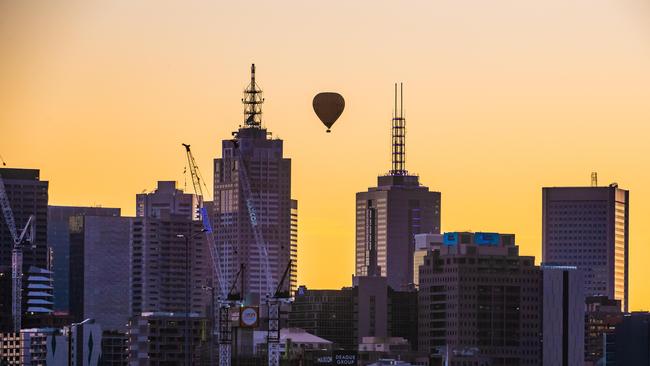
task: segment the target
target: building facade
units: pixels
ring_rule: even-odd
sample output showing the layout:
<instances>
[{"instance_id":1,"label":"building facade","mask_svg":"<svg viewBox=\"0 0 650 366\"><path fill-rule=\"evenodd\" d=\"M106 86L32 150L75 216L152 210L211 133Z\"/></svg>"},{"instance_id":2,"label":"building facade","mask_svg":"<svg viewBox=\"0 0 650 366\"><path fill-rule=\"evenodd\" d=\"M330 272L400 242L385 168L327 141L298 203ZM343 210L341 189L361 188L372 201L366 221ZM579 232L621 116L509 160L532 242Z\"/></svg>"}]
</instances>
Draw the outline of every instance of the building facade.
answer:
<instances>
[{"instance_id":1,"label":"building facade","mask_svg":"<svg viewBox=\"0 0 650 366\"><path fill-rule=\"evenodd\" d=\"M3 181L5 189L18 231L22 230L31 215L35 215L35 236L33 245L23 248L23 266L25 271L31 266L47 269L48 265L47 240L47 228L48 182L40 180L40 171L36 169L22 169L0 168L0 176ZM0 265L11 266L12 258L13 240L3 215L0 221Z\"/></svg>"},{"instance_id":2,"label":"building facade","mask_svg":"<svg viewBox=\"0 0 650 366\"><path fill-rule=\"evenodd\" d=\"M194 195L186 194L175 188L175 182L159 182L157 190L144 196L138 194L138 213L148 213L150 216L138 216L132 220L130 243L130 315L137 316L143 313L162 312L175 312L205 314L210 303L210 293L204 290L204 286L209 286L213 279L212 264L202 223L195 215L191 205L197 201Z\"/></svg>"},{"instance_id":3,"label":"building facade","mask_svg":"<svg viewBox=\"0 0 650 366\"><path fill-rule=\"evenodd\" d=\"M540 360L541 304L540 269L534 263L534 257L520 256L512 234L454 232L445 234L443 246L439 249L430 251L420 269L419 310L419 351L433 355L439 361L447 359L450 365L539 365Z\"/></svg>"},{"instance_id":4,"label":"building facade","mask_svg":"<svg viewBox=\"0 0 650 366\"><path fill-rule=\"evenodd\" d=\"M345 287L339 290L310 290L303 286L298 289L288 317L288 326L303 329L309 333L333 342L333 349L357 350L364 337L390 338L394 337L406 339L411 349L417 348L417 320L418 316L417 299L417 291L396 291L389 287L385 277L374 277L354 277L354 287Z\"/></svg>"},{"instance_id":5,"label":"building facade","mask_svg":"<svg viewBox=\"0 0 650 366\"><path fill-rule=\"evenodd\" d=\"M134 366L165 365L209 365L210 349L212 341L208 319L196 316L187 317L171 313L144 313L130 321L128 334L129 356L129 365Z\"/></svg>"},{"instance_id":6,"label":"building facade","mask_svg":"<svg viewBox=\"0 0 650 366\"><path fill-rule=\"evenodd\" d=\"M224 279L228 287L232 285L241 265L245 265L243 287L243 293L262 297L274 291L290 260L294 261L287 283L291 292L295 291L297 268L297 202L291 199L291 159L283 156L283 140L275 138L262 126L261 115L262 93L255 81L255 73L253 64L250 84L246 90L244 99L245 111L244 123L233 135L234 139L222 141L222 157L214 160L214 199L213 208L217 247L221 256Z\"/></svg>"},{"instance_id":7,"label":"building facade","mask_svg":"<svg viewBox=\"0 0 650 366\"><path fill-rule=\"evenodd\" d=\"M562 266L542 265L543 279L543 325L542 329L543 335L543 366L567 366L584 364L584 337L585 315L585 301L583 285L584 281L582 272L573 266Z\"/></svg>"},{"instance_id":8,"label":"building facade","mask_svg":"<svg viewBox=\"0 0 650 366\"><path fill-rule=\"evenodd\" d=\"M356 231L355 276L383 276L388 278L388 285L397 291L411 288L414 275L414 267L415 235L422 233L440 233L441 193L429 191L428 187L420 184L418 175L409 174L405 166L405 120L396 101L394 118L392 120L392 167L387 175L377 177L377 186L356 194ZM394 98L397 102L397 84Z\"/></svg>"},{"instance_id":9,"label":"building facade","mask_svg":"<svg viewBox=\"0 0 650 366\"><path fill-rule=\"evenodd\" d=\"M72 216L81 216L85 215L98 216L120 216L120 208L88 207L60 206L48 206L47 210L48 220L47 228L48 244L53 252L52 270L54 273L54 307L55 311L69 311L70 291L69 279L70 273L69 267L70 263L70 242L69 221Z\"/></svg>"},{"instance_id":10,"label":"building facade","mask_svg":"<svg viewBox=\"0 0 650 366\"><path fill-rule=\"evenodd\" d=\"M542 224L543 262L563 265L576 266L584 272L586 296L604 296L621 301L623 312L628 310L628 258L629 236L629 192L620 188L615 184L605 187L561 187L543 188L543 219Z\"/></svg>"},{"instance_id":11,"label":"building facade","mask_svg":"<svg viewBox=\"0 0 650 366\"><path fill-rule=\"evenodd\" d=\"M633 312L625 315L620 323L616 326L616 330L612 333L606 334L604 342L605 366L650 365L650 313L646 312Z\"/></svg>"},{"instance_id":12,"label":"building facade","mask_svg":"<svg viewBox=\"0 0 650 366\"><path fill-rule=\"evenodd\" d=\"M604 296L599 296L595 297L586 297L586 304L585 339L585 366L595 366L604 358L604 336L614 333L617 324L621 322L623 318L623 314L620 309L621 309L620 301L610 299Z\"/></svg>"},{"instance_id":13,"label":"building facade","mask_svg":"<svg viewBox=\"0 0 650 366\"><path fill-rule=\"evenodd\" d=\"M94 216L81 215L69 217L69 234L70 262L68 266L69 270L70 298L70 313L76 323L92 317L105 330L126 331L129 314L129 284L130 260L129 255L131 218L115 216Z\"/></svg>"},{"instance_id":14,"label":"building facade","mask_svg":"<svg viewBox=\"0 0 650 366\"><path fill-rule=\"evenodd\" d=\"M422 233L415 235L415 248L413 258L414 269L413 274L413 284L415 288L419 288L419 267L424 264L424 259L428 252L432 250L439 249L443 243L443 235L441 234Z\"/></svg>"},{"instance_id":15,"label":"building facade","mask_svg":"<svg viewBox=\"0 0 650 366\"><path fill-rule=\"evenodd\" d=\"M48 270L47 225L48 181L40 181L40 171L36 169L26 169L0 168L0 176L14 218L16 231L20 232L25 226L30 216L34 215L34 237L31 245L22 246L23 262L22 270L24 274L32 267ZM0 268L9 269L8 274L11 278L12 254L14 242L4 214L0 214ZM0 331L7 332L13 330L12 306L10 301L9 306L2 304L0 318ZM12 298L12 284L9 283L9 292L0 294L0 298ZM27 297L23 296L22 306L23 318L27 307ZM27 294L26 281L23 281L22 291ZM6 288L3 285L0 289Z\"/></svg>"}]
</instances>

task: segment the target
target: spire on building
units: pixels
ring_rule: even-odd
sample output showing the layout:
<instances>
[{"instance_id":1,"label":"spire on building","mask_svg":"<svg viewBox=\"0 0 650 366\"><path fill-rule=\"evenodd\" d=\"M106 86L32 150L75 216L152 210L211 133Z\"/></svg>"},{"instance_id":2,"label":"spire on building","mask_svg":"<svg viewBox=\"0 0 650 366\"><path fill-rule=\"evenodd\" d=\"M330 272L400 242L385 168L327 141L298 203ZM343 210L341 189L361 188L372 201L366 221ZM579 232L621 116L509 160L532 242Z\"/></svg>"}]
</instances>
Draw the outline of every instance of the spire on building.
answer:
<instances>
[{"instance_id":1,"label":"spire on building","mask_svg":"<svg viewBox=\"0 0 650 366\"><path fill-rule=\"evenodd\" d=\"M244 112L244 127L261 128L261 120L262 110L261 106L264 101L262 91L255 81L255 64L251 64L251 79L250 83L244 91L244 98L241 100L245 107Z\"/></svg>"},{"instance_id":2,"label":"spire on building","mask_svg":"<svg viewBox=\"0 0 650 366\"><path fill-rule=\"evenodd\" d=\"M398 92L397 82L395 85L395 104L394 115L392 121L392 164L390 172L390 176L404 176L408 175L405 165L405 119L403 115L403 86L400 82L399 95ZM398 94L399 96L399 106L398 103Z\"/></svg>"}]
</instances>

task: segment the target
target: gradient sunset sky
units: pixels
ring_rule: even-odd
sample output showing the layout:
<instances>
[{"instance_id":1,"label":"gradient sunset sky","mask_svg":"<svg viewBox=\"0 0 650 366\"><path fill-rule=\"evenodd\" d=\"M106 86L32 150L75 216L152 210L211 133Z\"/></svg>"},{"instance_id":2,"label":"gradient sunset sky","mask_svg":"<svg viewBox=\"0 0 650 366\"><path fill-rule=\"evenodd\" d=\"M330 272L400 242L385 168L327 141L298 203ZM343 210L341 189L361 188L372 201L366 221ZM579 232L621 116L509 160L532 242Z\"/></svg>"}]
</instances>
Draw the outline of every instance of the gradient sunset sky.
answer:
<instances>
[{"instance_id":1,"label":"gradient sunset sky","mask_svg":"<svg viewBox=\"0 0 650 366\"><path fill-rule=\"evenodd\" d=\"M376 175L388 172L393 83L403 81L407 124L407 168L433 190L442 191L442 230L515 232L522 253L541 257L541 186L589 185L591 171L598 171L602 185L614 182L631 191L630 299L632 309L650 309L650 56L650 3L646 0L455 0L403 1L364 0L330 1L88 0L71 1L1 0L0 4L0 153L11 167L40 168L42 179L50 181L50 204L119 206L127 216L135 213L135 194L155 187L157 180L177 180L182 188L185 157L181 142L190 143L205 178L213 176L212 159L220 155L220 145L243 120L241 93L248 82L250 63L256 63L258 82L265 93L263 124L285 143L285 154L293 159L293 196L299 200L299 283L312 288L336 288L350 284L354 261L354 194L376 183ZM346 98L346 110L329 135L313 113L310 101L319 91L338 91Z\"/></svg>"}]
</instances>

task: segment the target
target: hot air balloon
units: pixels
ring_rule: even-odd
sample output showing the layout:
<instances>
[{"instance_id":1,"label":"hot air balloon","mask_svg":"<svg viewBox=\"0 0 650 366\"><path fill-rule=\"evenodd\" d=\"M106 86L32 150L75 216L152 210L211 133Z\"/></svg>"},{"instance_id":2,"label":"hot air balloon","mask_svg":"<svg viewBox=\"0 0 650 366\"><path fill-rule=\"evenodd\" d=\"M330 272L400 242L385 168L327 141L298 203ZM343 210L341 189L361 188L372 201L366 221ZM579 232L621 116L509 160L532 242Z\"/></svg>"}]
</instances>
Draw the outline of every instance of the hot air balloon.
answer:
<instances>
[{"instance_id":1,"label":"hot air balloon","mask_svg":"<svg viewBox=\"0 0 650 366\"><path fill-rule=\"evenodd\" d=\"M316 95L313 100L313 108L316 114L322 122L327 128L327 132L329 133L332 126L342 113L345 107L345 103L344 99L340 94L333 92L323 92Z\"/></svg>"}]
</instances>

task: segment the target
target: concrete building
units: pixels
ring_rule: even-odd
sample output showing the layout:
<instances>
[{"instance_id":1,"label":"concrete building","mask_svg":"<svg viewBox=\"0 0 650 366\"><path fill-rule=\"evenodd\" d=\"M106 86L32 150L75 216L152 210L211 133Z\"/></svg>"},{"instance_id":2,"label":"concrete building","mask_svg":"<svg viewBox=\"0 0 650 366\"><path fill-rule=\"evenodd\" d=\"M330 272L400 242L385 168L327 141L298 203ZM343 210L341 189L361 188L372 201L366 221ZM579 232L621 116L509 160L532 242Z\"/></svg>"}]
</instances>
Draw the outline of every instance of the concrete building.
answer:
<instances>
[{"instance_id":1,"label":"concrete building","mask_svg":"<svg viewBox=\"0 0 650 366\"><path fill-rule=\"evenodd\" d=\"M222 140L222 157L214 160L214 228L219 234L216 238L219 251L223 258L224 280L228 285L232 284L241 264L245 264L244 281L244 292L258 297L274 291L290 260L296 260L297 242L296 232L297 218L297 202L291 199L291 159L283 156L283 140L275 138L262 126L261 115L262 93L255 81L255 73L253 64L250 84L245 91L244 101L244 123L233 135L234 139ZM297 264L294 262L288 281L291 286L290 292L294 292L296 284ZM252 226L257 226L261 238L257 238ZM258 239L261 246L266 246L266 254L258 248ZM265 256L268 260L268 277L267 270Z\"/></svg>"},{"instance_id":2,"label":"concrete building","mask_svg":"<svg viewBox=\"0 0 650 366\"><path fill-rule=\"evenodd\" d=\"M200 215L197 209L198 205L198 200L197 196L193 194L185 193L181 190L176 188L176 181L159 181L157 188L154 192L137 194L136 197L136 216L141 217L159 218L166 213L170 212L193 220L200 220Z\"/></svg>"},{"instance_id":3,"label":"concrete building","mask_svg":"<svg viewBox=\"0 0 650 366\"><path fill-rule=\"evenodd\" d=\"M138 195L138 214L147 213L151 216L137 216L132 222L130 244L130 290L130 315L137 316L142 313L173 312L205 314L210 303L209 293L201 288L212 283L213 276L211 259L201 221L194 216L191 205L197 201L194 195L186 194L175 188L175 182L159 182L157 191L144 195Z\"/></svg>"},{"instance_id":4,"label":"concrete building","mask_svg":"<svg viewBox=\"0 0 650 366\"><path fill-rule=\"evenodd\" d=\"M543 366L567 366L584 364L584 338L585 312L584 281L582 272L573 266L564 266L542 265L543 279L543 315L542 319L543 345Z\"/></svg>"},{"instance_id":5,"label":"concrete building","mask_svg":"<svg viewBox=\"0 0 650 366\"><path fill-rule=\"evenodd\" d=\"M129 316L129 283L130 261L129 255L131 218L115 216L96 216L81 215L69 217L69 231L70 262L68 266L69 270L70 298L70 313L76 323L92 317L105 330L125 332Z\"/></svg>"},{"instance_id":6,"label":"concrete building","mask_svg":"<svg viewBox=\"0 0 650 366\"><path fill-rule=\"evenodd\" d=\"M23 329L18 333L9 332L0 334L0 365L4 366L15 365L30 365L45 366L48 360L47 349L47 339L58 330L49 328L30 328L28 329Z\"/></svg>"},{"instance_id":7,"label":"concrete building","mask_svg":"<svg viewBox=\"0 0 650 366\"><path fill-rule=\"evenodd\" d=\"M586 296L605 296L621 301L623 312L628 310L628 258L629 236L629 192L620 188L615 184L605 187L563 187L543 188L543 219L542 223L543 255L542 262L563 265L576 266L584 272Z\"/></svg>"},{"instance_id":8,"label":"concrete building","mask_svg":"<svg viewBox=\"0 0 650 366\"><path fill-rule=\"evenodd\" d=\"M597 297L587 297L586 302L585 342L585 366L595 366L604 358L604 337L609 334L613 334L618 324L622 321L623 317L619 300L612 300L602 295Z\"/></svg>"},{"instance_id":9,"label":"concrete building","mask_svg":"<svg viewBox=\"0 0 650 366\"><path fill-rule=\"evenodd\" d=\"M129 354L128 347L128 336L126 332L112 331L103 330L102 335L101 348L102 352L100 360L100 365L105 366L124 366L128 365L128 358Z\"/></svg>"},{"instance_id":10,"label":"concrete building","mask_svg":"<svg viewBox=\"0 0 650 366\"><path fill-rule=\"evenodd\" d=\"M23 228L31 215L35 215L35 238L34 245L23 248L23 264L25 272L31 266L46 269L48 265L47 242L47 226L48 182L40 180L40 171L36 169L24 169L0 168L0 175L4 183L5 190L14 216L16 227ZM2 215L0 222L0 265L11 266L13 243L11 234Z\"/></svg>"},{"instance_id":11,"label":"concrete building","mask_svg":"<svg viewBox=\"0 0 650 366\"><path fill-rule=\"evenodd\" d=\"M186 317L185 314L165 313L144 313L130 321L128 334L129 360L129 365L134 366L165 365L197 365L208 364L210 348L212 342L208 318L197 317L195 313L190 317ZM190 336L186 345L185 338L187 328Z\"/></svg>"},{"instance_id":12,"label":"concrete building","mask_svg":"<svg viewBox=\"0 0 650 366\"><path fill-rule=\"evenodd\" d=\"M383 276L388 278L388 285L397 290L404 290L411 287L414 276L414 267L415 235L422 233L440 233L441 193L429 191L428 187L420 184L418 175L409 174L405 166L405 121L396 103L392 129L392 166L387 175L377 177L377 186L356 194L356 259L355 276Z\"/></svg>"},{"instance_id":13,"label":"concrete building","mask_svg":"<svg viewBox=\"0 0 650 366\"><path fill-rule=\"evenodd\" d=\"M453 232L444 234L443 247L430 251L420 269L419 312L419 351L433 355L439 362L447 357L450 365L539 365L541 357L540 353L541 299L540 269L534 263L534 257L520 256L513 234Z\"/></svg>"},{"instance_id":14,"label":"concrete building","mask_svg":"<svg viewBox=\"0 0 650 366\"><path fill-rule=\"evenodd\" d=\"M350 288L345 288L338 290L311 290L301 285L297 291L289 315L288 323L289 327L301 328L310 333L333 342L333 349L341 348L351 350L356 349L357 340L354 322L354 291Z\"/></svg>"},{"instance_id":15,"label":"concrete building","mask_svg":"<svg viewBox=\"0 0 650 366\"><path fill-rule=\"evenodd\" d=\"M54 311L69 311L69 303L70 299L69 295L70 257L70 240L69 223L70 217L87 215L94 216L120 216L120 208L88 207L60 206L48 206L47 211L48 220L47 225L47 230L48 244L53 252L52 270L54 273Z\"/></svg>"},{"instance_id":16,"label":"concrete building","mask_svg":"<svg viewBox=\"0 0 650 366\"><path fill-rule=\"evenodd\" d=\"M44 269L48 269L47 227L48 181L40 181L40 171L36 169L26 169L0 168L0 179L2 179L9 204L12 210L17 230L21 231L32 214L35 218L35 235L33 245L23 246L23 274L33 267ZM0 267L9 269L9 277L11 274L13 239L3 214L0 214ZM8 306L0 306L1 311L0 318L0 332L8 332L13 330L12 308L10 302ZM9 292L1 294L0 298L12 298L11 285L10 281L9 286ZM22 308L24 313L27 308L26 297L23 297ZM23 292L27 293L26 281L23 281Z\"/></svg>"},{"instance_id":17,"label":"concrete building","mask_svg":"<svg viewBox=\"0 0 650 366\"><path fill-rule=\"evenodd\" d=\"M415 234L415 248L413 258L414 271L413 272L413 283L416 289L419 285L419 267L424 264L424 259L428 252L439 248L443 243L443 234L422 233L422 234Z\"/></svg>"},{"instance_id":18,"label":"concrete building","mask_svg":"<svg viewBox=\"0 0 650 366\"><path fill-rule=\"evenodd\" d=\"M27 316L52 314L54 305L53 300L53 294L54 290L53 285L53 272L45 269L30 266L27 272L24 273L23 278L26 291L23 291L23 300L26 300L27 307L23 308Z\"/></svg>"},{"instance_id":19,"label":"concrete building","mask_svg":"<svg viewBox=\"0 0 650 366\"><path fill-rule=\"evenodd\" d=\"M332 341L334 349L357 350L364 337L376 337L383 338L398 337L406 339L414 350L417 346L417 320L418 316L417 299L417 292L411 291L403 292L394 290L388 286L385 277L367 277L354 277L354 286L343 288L339 290L310 290L302 286L297 291L289 313L288 326L302 329L319 337Z\"/></svg>"},{"instance_id":20,"label":"concrete building","mask_svg":"<svg viewBox=\"0 0 650 366\"><path fill-rule=\"evenodd\" d=\"M616 330L612 333L606 334L604 342L605 346L604 353L606 366L633 366L650 365L650 313L646 312L633 312L624 316L621 323L616 326Z\"/></svg>"}]
</instances>

